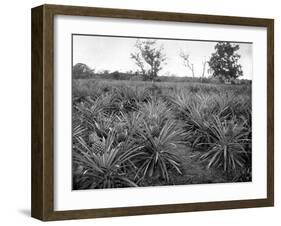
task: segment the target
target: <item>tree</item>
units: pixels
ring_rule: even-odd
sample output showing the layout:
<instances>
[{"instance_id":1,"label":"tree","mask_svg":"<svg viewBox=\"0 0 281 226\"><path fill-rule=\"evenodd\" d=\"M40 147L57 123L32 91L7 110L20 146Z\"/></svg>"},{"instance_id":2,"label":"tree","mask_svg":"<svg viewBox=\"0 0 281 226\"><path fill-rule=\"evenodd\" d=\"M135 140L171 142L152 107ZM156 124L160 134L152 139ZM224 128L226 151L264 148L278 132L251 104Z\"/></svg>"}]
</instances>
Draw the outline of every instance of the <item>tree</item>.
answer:
<instances>
[{"instance_id":1,"label":"tree","mask_svg":"<svg viewBox=\"0 0 281 226\"><path fill-rule=\"evenodd\" d=\"M135 62L135 64L139 67L144 80L153 80L158 76L158 72L162 69L162 65L164 64L166 60L166 56L163 52L163 46L158 46L156 41L154 40L137 40L136 44L135 45L136 51L133 53L131 53L131 57Z\"/></svg>"},{"instance_id":2,"label":"tree","mask_svg":"<svg viewBox=\"0 0 281 226\"><path fill-rule=\"evenodd\" d=\"M95 70L90 68L90 67L85 64L81 63L79 63L75 64L72 68L73 78L89 78L93 76Z\"/></svg>"},{"instance_id":3,"label":"tree","mask_svg":"<svg viewBox=\"0 0 281 226\"><path fill-rule=\"evenodd\" d=\"M204 78L205 74L207 61L205 57L203 62L202 60L202 73L201 78Z\"/></svg>"},{"instance_id":4,"label":"tree","mask_svg":"<svg viewBox=\"0 0 281 226\"><path fill-rule=\"evenodd\" d=\"M236 53L239 49L239 45L233 44L229 42L218 42L215 46L215 51L211 56L210 61L209 59L208 64L212 73L212 76L218 78L223 81L230 81L239 77L243 75L242 67L238 62L239 58L240 60L240 55Z\"/></svg>"},{"instance_id":5,"label":"tree","mask_svg":"<svg viewBox=\"0 0 281 226\"><path fill-rule=\"evenodd\" d=\"M181 50L180 54L179 54L183 61L184 66L186 67L191 71L193 79L195 76L194 69L194 65L195 64L191 63L189 56L190 58L190 55L182 51Z\"/></svg>"}]
</instances>

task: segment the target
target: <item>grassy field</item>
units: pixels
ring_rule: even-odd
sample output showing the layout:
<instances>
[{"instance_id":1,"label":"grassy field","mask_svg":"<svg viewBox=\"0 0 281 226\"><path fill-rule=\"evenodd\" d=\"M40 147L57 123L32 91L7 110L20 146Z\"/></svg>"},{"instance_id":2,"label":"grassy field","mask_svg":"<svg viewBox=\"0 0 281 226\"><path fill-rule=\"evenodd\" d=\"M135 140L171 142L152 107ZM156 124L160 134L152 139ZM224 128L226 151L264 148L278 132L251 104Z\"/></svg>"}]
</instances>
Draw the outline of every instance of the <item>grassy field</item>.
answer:
<instances>
[{"instance_id":1,"label":"grassy field","mask_svg":"<svg viewBox=\"0 0 281 226\"><path fill-rule=\"evenodd\" d=\"M111 80L73 79L73 189L85 189L142 186L237 182L251 181L251 140L252 136L251 119L251 85L235 85L195 83L130 81Z\"/></svg>"}]
</instances>

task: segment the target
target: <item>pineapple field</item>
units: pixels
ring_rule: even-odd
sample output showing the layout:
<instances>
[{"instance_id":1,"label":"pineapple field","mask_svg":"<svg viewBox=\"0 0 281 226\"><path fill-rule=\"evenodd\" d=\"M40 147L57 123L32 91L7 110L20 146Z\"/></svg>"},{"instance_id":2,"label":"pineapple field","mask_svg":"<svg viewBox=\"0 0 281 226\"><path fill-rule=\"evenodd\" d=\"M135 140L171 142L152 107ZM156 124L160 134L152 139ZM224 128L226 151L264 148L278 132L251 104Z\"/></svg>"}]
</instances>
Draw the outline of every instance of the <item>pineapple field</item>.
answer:
<instances>
[{"instance_id":1,"label":"pineapple field","mask_svg":"<svg viewBox=\"0 0 281 226\"><path fill-rule=\"evenodd\" d=\"M248 182L252 180L251 164L252 154L252 119L251 84L214 84L195 82L165 82L131 81L92 79L73 79L72 90L72 182L73 190L88 189L137 187L173 185L202 184L213 183Z\"/></svg>"}]
</instances>

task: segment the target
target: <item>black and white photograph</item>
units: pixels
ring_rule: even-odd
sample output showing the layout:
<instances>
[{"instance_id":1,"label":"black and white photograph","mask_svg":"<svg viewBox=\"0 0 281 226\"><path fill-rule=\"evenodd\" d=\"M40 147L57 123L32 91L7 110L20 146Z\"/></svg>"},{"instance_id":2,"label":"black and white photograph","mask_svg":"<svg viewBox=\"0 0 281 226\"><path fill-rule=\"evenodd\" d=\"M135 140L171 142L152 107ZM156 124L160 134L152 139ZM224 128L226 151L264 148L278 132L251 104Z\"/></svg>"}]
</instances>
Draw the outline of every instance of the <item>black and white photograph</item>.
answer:
<instances>
[{"instance_id":1,"label":"black and white photograph","mask_svg":"<svg viewBox=\"0 0 281 226\"><path fill-rule=\"evenodd\" d=\"M220 183L252 182L252 98L253 54L251 42L243 42L216 40L173 39L165 38L143 37L109 36L92 34L72 34L72 190L116 188L162 186Z\"/></svg>"}]
</instances>

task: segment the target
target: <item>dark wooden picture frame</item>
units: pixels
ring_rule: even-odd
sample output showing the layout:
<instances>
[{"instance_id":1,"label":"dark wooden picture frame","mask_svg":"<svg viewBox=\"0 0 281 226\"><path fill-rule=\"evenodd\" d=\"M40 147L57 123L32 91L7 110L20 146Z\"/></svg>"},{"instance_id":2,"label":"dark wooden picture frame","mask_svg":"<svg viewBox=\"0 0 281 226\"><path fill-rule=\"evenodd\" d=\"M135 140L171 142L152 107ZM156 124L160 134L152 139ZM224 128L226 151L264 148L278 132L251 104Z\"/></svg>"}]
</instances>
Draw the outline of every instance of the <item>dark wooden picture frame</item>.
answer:
<instances>
[{"instance_id":1,"label":"dark wooden picture frame","mask_svg":"<svg viewBox=\"0 0 281 226\"><path fill-rule=\"evenodd\" d=\"M32 9L32 123L32 188L31 213L32 217L45 221L56 220L107 217L180 212L212 210L274 206L274 20L270 19L218 16L175 13L99 8L52 5L43 5ZM114 208L90 209L63 211L54 211L54 151L53 147L54 113L54 28L54 15L63 15L136 19L146 20L188 22L213 24L234 25L263 27L267 28L267 198L263 199L258 199L231 201L226 201L161 205Z\"/></svg>"}]
</instances>

